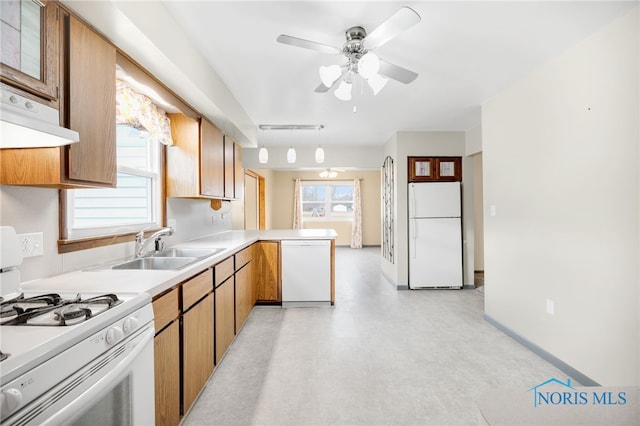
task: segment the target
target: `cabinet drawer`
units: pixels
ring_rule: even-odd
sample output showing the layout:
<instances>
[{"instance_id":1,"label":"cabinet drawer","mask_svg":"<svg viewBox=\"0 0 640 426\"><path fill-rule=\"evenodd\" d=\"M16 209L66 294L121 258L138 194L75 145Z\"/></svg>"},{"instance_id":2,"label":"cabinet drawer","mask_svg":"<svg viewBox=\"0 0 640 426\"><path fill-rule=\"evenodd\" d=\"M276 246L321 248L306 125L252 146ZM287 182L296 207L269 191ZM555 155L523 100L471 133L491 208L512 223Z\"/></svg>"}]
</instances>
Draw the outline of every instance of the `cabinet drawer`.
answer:
<instances>
[{"instance_id":1,"label":"cabinet drawer","mask_svg":"<svg viewBox=\"0 0 640 426\"><path fill-rule=\"evenodd\" d=\"M163 329L168 324L179 316L178 288L175 288L155 299L152 303L154 314L154 324L156 333Z\"/></svg>"},{"instance_id":2,"label":"cabinet drawer","mask_svg":"<svg viewBox=\"0 0 640 426\"><path fill-rule=\"evenodd\" d=\"M188 309L201 298L213 290L213 273L211 269L209 269L182 284L182 310L185 311Z\"/></svg>"},{"instance_id":3,"label":"cabinet drawer","mask_svg":"<svg viewBox=\"0 0 640 426\"><path fill-rule=\"evenodd\" d=\"M232 256L214 266L215 270L215 286L218 286L234 273L234 257Z\"/></svg>"},{"instance_id":4,"label":"cabinet drawer","mask_svg":"<svg viewBox=\"0 0 640 426\"><path fill-rule=\"evenodd\" d=\"M235 267L237 271L239 269L250 261L252 260L253 251L252 248L254 246L250 246L240 251L235 254Z\"/></svg>"}]
</instances>

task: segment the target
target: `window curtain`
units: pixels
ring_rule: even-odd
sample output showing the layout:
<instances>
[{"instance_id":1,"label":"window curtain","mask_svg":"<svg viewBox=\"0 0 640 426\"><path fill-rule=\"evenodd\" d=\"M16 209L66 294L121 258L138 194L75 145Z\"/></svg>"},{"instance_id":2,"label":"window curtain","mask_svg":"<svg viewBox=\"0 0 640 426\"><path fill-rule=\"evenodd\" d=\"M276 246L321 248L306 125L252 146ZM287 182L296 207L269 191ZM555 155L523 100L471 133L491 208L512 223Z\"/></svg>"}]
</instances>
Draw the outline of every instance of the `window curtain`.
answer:
<instances>
[{"instance_id":1,"label":"window curtain","mask_svg":"<svg viewBox=\"0 0 640 426\"><path fill-rule=\"evenodd\" d=\"M360 179L354 179L353 208L352 232L351 237L351 248L362 248L362 224L361 201Z\"/></svg>"},{"instance_id":2,"label":"window curtain","mask_svg":"<svg viewBox=\"0 0 640 426\"><path fill-rule=\"evenodd\" d=\"M171 134L170 120L166 115L165 111L159 108L151 99L144 95L137 93L123 82L116 79L116 124L127 124L139 130L147 131L149 135L149 139L160 142L165 145L173 145Z\"/></svg>"},{"instance_id":3,"label":"window curtain","mask_svg":"<svg viewBox=\"0 0 640 426\"><path fill-rule=\"evenodd\" d=\"M295 181L294 190L294 201L293 224L293 229L302 229L302 213L301 190L301 181L298 177Z\"/></svg>"}]
</instances>

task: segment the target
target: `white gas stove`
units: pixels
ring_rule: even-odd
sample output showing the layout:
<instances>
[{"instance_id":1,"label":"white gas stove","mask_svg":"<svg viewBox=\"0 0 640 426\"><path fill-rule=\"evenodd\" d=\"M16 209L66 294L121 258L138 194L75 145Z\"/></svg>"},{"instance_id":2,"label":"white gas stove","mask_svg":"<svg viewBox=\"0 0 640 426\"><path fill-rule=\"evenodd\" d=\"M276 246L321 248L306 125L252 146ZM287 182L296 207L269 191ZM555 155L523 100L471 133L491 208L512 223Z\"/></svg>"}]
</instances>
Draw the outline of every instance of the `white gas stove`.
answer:
<instances>
[{"instance_id":1,"label":"white gas stove","mask_svg":"<svg viewBox=\"0 0 640 426\"><path fill-rule=\"evenodd\" d=\"M152 424L154 419L153 376L153 313L150 296L146 294L125 294L69 292L57 292L53 289L45 288L41 291L32 289L25 291L20 286L18 267L22 261L14 231L11 227L0 227L0 360L0 419L3 424L96 424L93 420L100 419L100 424Z\"/></svg>"}]
</instances>

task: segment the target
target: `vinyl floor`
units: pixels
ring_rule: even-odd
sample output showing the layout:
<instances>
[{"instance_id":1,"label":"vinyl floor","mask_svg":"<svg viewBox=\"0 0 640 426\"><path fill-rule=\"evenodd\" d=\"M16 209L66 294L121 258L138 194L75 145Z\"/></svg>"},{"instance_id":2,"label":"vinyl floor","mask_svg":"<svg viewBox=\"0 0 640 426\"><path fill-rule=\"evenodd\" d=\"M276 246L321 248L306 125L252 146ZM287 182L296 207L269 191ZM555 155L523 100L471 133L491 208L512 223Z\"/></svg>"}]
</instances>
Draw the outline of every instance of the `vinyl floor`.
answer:
<instances>
[{"instance_id":1,"label":"vinyl floor","mask_svg":"<svg viewBox=\"0 0 640 426\"><path fill-rule=\"evenodd\" d=\"M399 291L381 276L379 248L354 249L338 247L336 251L336 305L330 308L300 308L256 307L198 399L183 421L185 426L216 425L471 425L482 424L476 400L488 391L508 389L521 393L551 377L565 378L565 374L485 321L483 317L483 287L466 290L429 290Z\"/></svg>"}]
</instances>

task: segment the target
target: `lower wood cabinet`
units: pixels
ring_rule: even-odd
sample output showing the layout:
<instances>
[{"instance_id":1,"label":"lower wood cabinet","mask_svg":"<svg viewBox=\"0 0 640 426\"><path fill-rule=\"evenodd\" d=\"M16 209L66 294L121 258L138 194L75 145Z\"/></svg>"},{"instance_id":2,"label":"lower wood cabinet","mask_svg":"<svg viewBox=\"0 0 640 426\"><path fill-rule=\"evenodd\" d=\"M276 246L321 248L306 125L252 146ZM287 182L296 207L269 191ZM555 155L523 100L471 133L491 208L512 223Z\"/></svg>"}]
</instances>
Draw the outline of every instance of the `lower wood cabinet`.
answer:
<instances>
[{"instance_id":1,"label":"lower wood cabinet","mask_svg":"<svg viewBox=\"0 0 640 426\"><path fill-rule=\"evenodd\" d=\"M240 269L235 272L235 298L236 326L236 334L240 331L255 304L255 293L253 283L253 262L249 262Z\"/></svg>"},{"instance_id":2,"label":"lower wood cabinet","mask_svg":"<svg viewBox=\"0 0 640 426\"><path fill-rule=\"evenodd\" d=\"M215 288L215 361L217 365L222 358L235 336L235 284L234 276L231 276L221 284Z\"/></svg>"},{"instance_id":3,"label":"lower wood cabinet","mask_svg":"<svg viewBox=\"0 0 640 426\"><path fill-rule=\"evenodd\" d=\"M180 408L180 351L179 292L176 287L153 300L154 322L156 333L154 340L155 424L159 426L174 426L179 424L181 415Z\"/></svg>"},{"instance_id":4,"label":"lower wood cabinet","mask_svg":"<svg viewBox=\"0 0 640 426\"><path fill-rule=\"evenodd\" d=\"M182 320L183 342L183 412L186 413L214 370L214 298L212 292L192 307L188 311L183 313ZM213 286L211 281L211 289Z\"/></svg>"},{"instance_id":5,"label":"lower wood cabinet","mask_svg":"<svg viewBox=\"0 0 640 426\"><path fill-rule=\"evenodd\" d=\"M155 384L155 403L156 407L155 420L155 425L168 426L177 425L180 421L180 346L179 325L179 321L174 321L171 325L156 335L154 342Z\"/></svg>"},{"instance_id":6,"label":"lower wood cabinet","mask_svg":"<svg viewBox=\"0 0 640 426\"><path fill-rule=\"evenodd\" d=\"M281 281L280 258L280 243L277 241L260 241L254 244L254 255L256 279L256 298L258 302L267 303L276 303L281 302Z\"/></svg>"}]
</instances>

